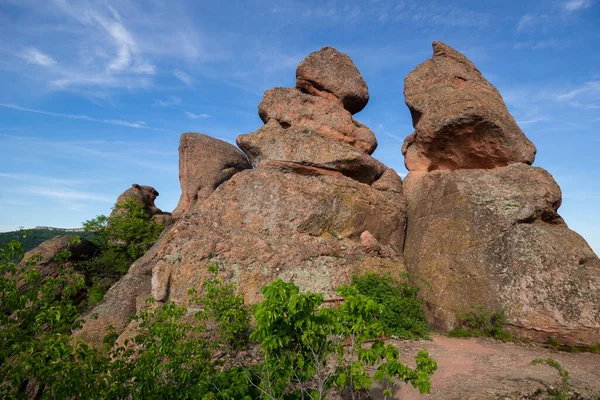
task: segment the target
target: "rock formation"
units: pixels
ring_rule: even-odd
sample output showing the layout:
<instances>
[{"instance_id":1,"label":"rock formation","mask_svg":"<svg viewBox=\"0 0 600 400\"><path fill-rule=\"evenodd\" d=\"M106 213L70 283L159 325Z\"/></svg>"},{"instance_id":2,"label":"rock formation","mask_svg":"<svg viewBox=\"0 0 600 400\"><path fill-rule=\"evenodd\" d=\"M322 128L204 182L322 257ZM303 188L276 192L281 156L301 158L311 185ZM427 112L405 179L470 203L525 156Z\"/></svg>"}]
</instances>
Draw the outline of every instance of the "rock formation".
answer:
<instances>
[{"instance_id":1,"label":"rock formation","mask_svg":"<svg viewBox=\"0 0 600 400\"><path fill-rule=\"evenodd\" d=\"M74 263L93 257L98 250L98 246L84 238L73 240L68 236L57 236L42 243L35 248L25 253L23 258L18 267L19 271L35 267L42 277L52 276L56 276L59 268L72 267ZM63 261L57 260L57 256L64 251L69 251L71 255L67 261Z\"/></svg>"},{"instance_id":2,"label":"rock formation","mask_svg":"<svg viewBox=\"0 0 600 400\"><path fill-rule=\"evenodd\" d=\"M259 106L259 115L265 124L272 119L278 121L283 128L293 127L301 129L310 128L318 134L326 138L347 143L368 154L372 154L378 144L373 132L368 128L352 118L351 114L336 102L323 98L304 93L294 88L275 88L265 92L263 99Z\"/></svg>"},{"instance_id":3,"label":"rock formation","mask_svg":"<svg viewBox=\"0 0 600 400\"><path fill-rule=\"evenodd\" d=\"M367 105L369 98L368 87L350 57L330 47L324 47L320 50L310 54L305 60L301 62L296 71L296 87L304 92L315 96L319 96L339 103L352 114L359 112Z\"/></svg>"},{"instance_id":4,"label":"rock formation","mask_svg":"<svg viewBox=\"0 0 600 400\"><path fill-rule=\"evenodd\" d=\"M420 65L406 77L404 91L406 103L410 110L415 131L405 139L402 151L405 156L405 166L410 171L429 171L441 169L448 170L478 168L492 168L515 163L533 164L536 151L534 146L525 136L508 111L499 93L482 75L472 62L455 50L440 42L433 42L434 56Z\"/></svg>"},{"instance_id":5,"label":"rock formation","mask_svg":"<svg viewBox=\"0 0 600 400\"><path fill-rule=\"evenodd\" d=\"M221 184L238 172L251 167L245 155L233 145L206 135L195 133L186 133L181 136L179 150L179 159L180 183L182 191L179 203L172 215L176 218L186 213L197 201L206 199Z\"/></svg>"},{"instance_id":6,"label":"rock formation","mask_svg":"<svg viewBox=\"0 0 600 400\"><path fill-rule=\"evenodd\" d=\"M156 207L154 202L159 193L153 187L135 184L132 184L132 187L128 189L117 197L116 206L124 204L128 200L134 200L144 207L147 214L151 216L154 221L161 223L166 227L172 223L171 213L165 212ZM120 212L118 208L111 213L111 215Z\"/></svg>"},{"instance_id":7,"label":"rock formation","mask_svg":"<svg viewBox=\"0 0 600 400\"><path fill-rule=\"evenodd\" d=\"M430 282L432 290L423 289L431 323L444 330L454 327L457 312L481 304L490 311L504 310L510 325L520 335L544 342L550 337L564 344L585 345L600 342L600 262L583 238L569 229L558 213L562 192L549 173L532 165L536 150L508 112L499 93L466 57L444 44L435 41L433 58L420 65L406 78L405 93L415 129L402 146L410 173L404 183L398 174L370 156L378 143L370 130L351 117L368 102L368 89L350 58L328 47L309 55L297 69L297 87L267 90L258 110L265 125L253 133L239 136L237 142L244 154L230 144L199 134L182 134L180 149L181 199L175 213L176 220L144 257L138 259L93 311L78 334L94 345L100 345L109 325L125 336L135 327L128 324L131 315L142 308L150 295L160 302L170 300L185 304L190 288L200 289L212 262L220 264L219 275L237 284L249 305L260 301L259 287L278 277L330 298L338 285L347 283L354 272L398 273L406 269ZM133 191L151 210L157 193L152 188L134 186Z\"/></svg>"},{"instance_id":8,"label":"rock formation","mask_svg":"<svg viewBox=\"0 0 600 400\"><path fill-rule=\"evenodd\" d=\"M564 344L587 345L600 342L600 261L582 237L569 229L557 212L561 202L561 191L551 175L543 169L530 166L536 151L508 113L500 96L466 57L442 43L434 42L434 57L419 66L406 78L406 101L412 113L415 131L405 142L406 164L410 172L403 184L408 206L408 224L404 253L409 271L429 281L433 289L423 291L428 303L431 322L443 329L452 329L458 312L476 304L485 306L491 311L504 310L510 324L520 335L544 342L550 337Z\"/></svg>"},{"instance_id":9,"label":"rock formation","mask_svg":"<svg viewBox=\"0 0 600 400\"><path fill-rule=\"evenodd\" d=\"M332 61L325 64L337 70L329 71L325 81L308 71L306 77L313 87L331 90L335 98L316 91L278 88L267 91L258 110L265 125L256 132L238 137L238 144L256 168L250 169L244 156L231 145L202 135L182 135L180 149L180 175L182 198L175 213L177 220L160 238L147 254L133 264L127 274L109 290L100 304L91 312L99 318L88 318L79 334L91 343L99 345L109 325L126 335L130 316L141 308L149 295L160 301L186 302L189 288L200 289L211 263L218 262L220 275L236 283L249 305L261 299L259 291L264 284L278 278L296 283L303 289L323 293L327 298L336 297L335 290L341 284L348 283L353 273L370 271L395 274L404 271L403 248L406 225L406 210L401 178L369 155L376 147L375 137L369 129L355 121L345 106L357 112L356 102L350 101L355 84L346 87L337 77L345 78L351 64L348 57L327 47L322 52L336 54L343 62ZM303 64L323 68L313 60L320 55L313 53ZM365 85L354 97L368 99ZM363 81L357 71L353 78L357 82Z\"/></svg>"}]
</instances>

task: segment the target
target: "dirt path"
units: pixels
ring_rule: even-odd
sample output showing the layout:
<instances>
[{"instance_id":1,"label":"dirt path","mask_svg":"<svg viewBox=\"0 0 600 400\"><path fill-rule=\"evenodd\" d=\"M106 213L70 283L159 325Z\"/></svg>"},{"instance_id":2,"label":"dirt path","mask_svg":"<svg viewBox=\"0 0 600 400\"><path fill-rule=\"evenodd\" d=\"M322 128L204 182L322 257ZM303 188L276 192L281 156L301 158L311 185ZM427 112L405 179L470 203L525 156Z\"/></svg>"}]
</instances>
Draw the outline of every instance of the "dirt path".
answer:
<instances>
[{"instance_id":1,"label":"dirt path","mask_svg":"<svg viewBox=\"0 0 600 400\"><path fill-rule=\"evenodd\" d=\"M548 366L542 365L532 366L531 361L537 358L552 358L559 362L571 375L571 385L576 399L600 399L600 354L559 352L543 348L496 341L489 339L463 339L433 336L431 341L392 341L399 349L405 361L409 363L420 349L428 350L430 354L438 363L438 369L432 378L432 390L430 395L421 395L409 385L402 384L394 394L394 399L410 400L415 399L458 399L462 400L487 399L547 399L549 388L557 388L560 384L560 378L556 370Z\"/></svg>"}]
</instances>

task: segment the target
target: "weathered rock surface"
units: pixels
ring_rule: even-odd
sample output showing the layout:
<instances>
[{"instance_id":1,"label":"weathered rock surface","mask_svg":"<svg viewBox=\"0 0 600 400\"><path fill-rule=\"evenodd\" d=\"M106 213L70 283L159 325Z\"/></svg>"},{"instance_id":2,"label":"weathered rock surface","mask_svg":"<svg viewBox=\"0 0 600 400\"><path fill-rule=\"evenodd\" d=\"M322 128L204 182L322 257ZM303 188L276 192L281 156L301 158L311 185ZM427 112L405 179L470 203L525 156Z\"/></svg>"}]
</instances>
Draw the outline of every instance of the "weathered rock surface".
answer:
<instances>
[{"instance_id":1,"label":"weathered rock surface","mask_svg":"<svg viewBox=\"0 0 600 400\"><path fill-rule=\"evenodd\" d=\"M134 200L144 207L145 212L156 222L162 223L165 226L171 225L172 221L171 213L164 212L155 205L155 199L159 194L154 187L135 184L132 184L132 187L123 192L117 199L116 206L124 204L128 200ZM117 208L112 211L111 216L121 211Z\"/></svg>"},{"instance_id":2,"label":"weathered rock surface","mask_svg":"<svg viewBox=\"0 0 600 400\"><path fill-rule=\"evenodd\" d=\"M381 175L377 181L373 183L372 187L378 190L389 191L396 192L402 194L403 192L403 183L401 178L396 172L396 171L390 168L386 168L382 175Z\"/></svg>"},{"instance_id":3,"label":"weathered rock surface","mask_svg":"<svg viewBox=\"0 0 600 400\"><path fill-rule=\"evenodd\" d=\"M369 99L368 87L350 57L331 47L324 47L320 50L309 54L306 59L299 64L296 71L296 87L301 90L312 95L322 97L339 103L352 114L359 112L365 107Z\"/></svg>"},{"instance_id":4,"label":"weathered rock surface","mask_svg":"<svg viewBox=\"0 0 600 400\"><path fill-rule=\"evenodd\" d=\"M220 186L208 199L196 205L193 213L188 213L164 233L152 249L132 266L128 274L111 289L94 312L100 318L87 320L80 335L92 343L99 344L108 325L112 324L119 333L124 331L132 314L141 307L150 293L159 299L185 303L189 288L199 288L209 273L206 266L218 261L222 276L236 284L248 303L253 304L260 300L259 288L277 278L297 283L302 289L322 293L327 297L335 296L337 285L348 283L353 272L369 271L396 274L404 269L402 250L405 228L405 204L402 194L391 191L381 191L343 176L301 174L272 165L268 168L242 171ZM360 237L367 230L372 238L365 243Z\"/></svg>"},{"instance_id":5,"label":"weathered rock surface","mask_svg":"<svg viewBox=\"0 0 600 400\"><path fill-rule=\"evenodd\" d=\"M179 176L182 192L179 203L173 212L173 216L177 218L187 212L197 201L205 199L212 194L217 187L238 172L251 167L244 154L231 144L206 135L195 133L185 133L180 137L179 154Z\"/></svg>"},{"instance_id":6,"label":"weathered rock surface","mask_svg":"<svg viewBox=\"0 0 600 400\"><path fill-rule=\"evenodd\" d=\"M441 42L433 42L434 56L421 64L405 78L404 96L412 116L414 132L406 138L402 150L405 157L406 168L410 171L421 171L500 167L515 163L533 164L536 151L535 147L525 136L507 109L500 94L482 75L472 62L455 50Z\"/></svg>"},{"instance_id":7,"label":"weathered rock surface","mask_svg":"<svg viewBox=\"0 0 600 400\"><path fill-rule=\"evenodd\" d=\"M325 138L349 144L368 154L373 153L377 146L377 141L373 132L364 125L353 119L351 114L340 105L327 99L300 92L294 88L275 88L266 91L259 106L259 115L265 124L272 119L276 120L285 128L290 126L300 129L310 129Z\"/></svg>"},{"instance_id":8,"label":"weathered rock surface","mask_svg":"<svg viewBox=\"0 0 600 400\"><path fill-rule=\"evenodd\" d=\"M404 253L409 271L430 281L433 291L422 291L429 304L430 317L434 324L444 329L452 329L457 311L467 309L473 305L483 305L494 311L503 309L508 317L509 323L520 335L544 342L550 337L564 344L587 345L600 342L600 262L583 238L569 229L557 212L561 202L561 191L549 173L542 169L520 164L489 170L464 170L424 172L411 172L403 184L408 206L408 226Z\"/></svg>"},{"instance_id":9,"label":"weathered rock surface","mask_svg":"<svg viewBox=\"0 0 600 400\"><path fill-rule=\"evenodd\" d=\"M59 268L65 268L72 267L76 262L93 257L99 249L98 247L87 239L81 238L74 240L68 236L57 236L42 243L35 248L25 253L23 258L18 267L19 270L24 270L34 268L40 273L41 277L56 276ZM57 256L64 251L69 251L71 255L68 260L57 260Z\"/></svg>"},{"instance_id":10,"label":"weathered rock surface","mask_svg":"<svg viewBox=\"0 0 600 400\"><path fill-rule=\"evenodd\" d=\"M294 127L284 128L276 121L272 119L257 131L246 135L240 135L237 139L237 144L248 157L254 166L265 160L288 161L309 166L338 171L347 176L364 183L371 184L381 176L386 168L383 164L370 156L350 145L325 138L319 135L312 130L307 128L302 129Z\"/></svg>"}]
</instances>

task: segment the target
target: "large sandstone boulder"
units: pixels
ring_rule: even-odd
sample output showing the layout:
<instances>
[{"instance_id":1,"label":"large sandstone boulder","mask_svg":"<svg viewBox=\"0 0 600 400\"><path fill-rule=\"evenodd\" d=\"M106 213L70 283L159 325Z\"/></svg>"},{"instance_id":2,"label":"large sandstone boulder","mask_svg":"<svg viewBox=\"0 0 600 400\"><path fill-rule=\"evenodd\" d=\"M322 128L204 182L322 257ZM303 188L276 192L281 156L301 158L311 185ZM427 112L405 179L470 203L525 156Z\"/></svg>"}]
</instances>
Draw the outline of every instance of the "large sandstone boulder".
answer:
<instances>
[{"instance_id":1,"label":"large sandstone boulder","mask_svg":"<svg viewBox=\"0 0 600 400\"><path fill-rule=\"evenodd\" d=\"M325 98L303 93L294 88L275 88L266 91L259 106L259 115L265 124L272 119L276 120L285 128L290 126L300 129L310 129L325 138L349 144L368 154L373 153L377 146L377 141L374 134L369 128L353 119L351 114L340 105Z\"/></svg>"},{"instance_id":2,"label":"large sandstone boulder","mask_svg":"<svg viewBox=\"0 0 600 400\"><path fill-rule=\"evenodd\" d=\"M432 322L443 329L453 328L456 312L474 305L483 305L492 311L504 310L512 327L521 335L544 343L549 337L570 345L587 345L600 342L600 262L583 238L569 229L557 212L561 202L561 191L549 173L542 169L521 164L488 170L480 169L410 173L403 184L408 206L408 226L404 253L409 271L431 282L433 291L424 290Z\"/></svg>"},{"instance_id":3,"label":"large sandstone boulder","mask_svg":"<svg viewBox=\"0 0 600 400\"><path fill-rule=\"evenodd\" d=\"M285 129L275 120L271 120L254 133L239 136L236 142L248 157L255 167L265 160L290 161L299 164L338 171L347 176L364 183L370 184L377 180L386 169L384 165L372 157L350 145L325 138L308 128L303 129L292 127Z\"/></svg>"},{"instance_id":4,"label":"large sandstone boulder","mask_svg":"<svg viewBox=\"0 0 600 400\"><path fill-rule=\"evenodd\" d=\"M402 151L405 156L405 166L410 171L429 171L443 169L493 168L514 163L533 164L536 151L535 147L525 136L507 109L500 94L482 75L472 62L455 50L441 42L433 42L434 56L421 64L405 78L404 94L406 103L410 110L415 131L405 139Z\"/></svg>"},{"instance_id":5,"label":"large sandstone boulder","mask_svg":"<svg viewBox=\"0 0 600 400\"><path fill-rule=\"evenodd\" d=\"M206 199L221 184L240 171L251 167L244 154L231 144L206 135L195 133L185 133L180 137L179 154L179 176L182 193L179 202L172 215L177 218L187 212L197 201Z\"/></svg>"},{"instance_id":6,"label":"large sandstone boulder","mask_svg":"<svg viewBox=\"0 0 600 400\"><path fill-rule=\"evenodd\" d=\"M331 47L324 47L320 50L312 53L298 65L296 72L296 87L301 90L312 95L322 97L339 103L352 114L359 112L365 107L369 99L368 87L350 57Z\"/></svg>"},{"instance_id":7,"label":"large sandstone boulder","mask_svg":"<svg viewBox=\"0 0 600 400\"><path fill-rule=\"evenodd\" d=\"M88 318L80 335L91 343L99 344L109 325L113 325L118 332L124 331L132 314L142 306L150 294L160 301L169 300L186 303L189 288L200 289L203 281L209 274L207 267L211 262L219 262L221 275L238 285L249 305L261 300L260 288L269 281L279 278L296 283L303 289L326 294L326 298L334 297L338 285L348 283L353 273L369 271L396 274L404 270L402 251L406 221L403 194L390 190L378 190L342 175L301 174L269 164L258 169L242 171L218 187L212 195L195 208L195 212L185 215L164 233L152 249L132 266L126 276L108 291L104 299L91 313L98 314L98 319Z\"/></svg>"}]
</instances>

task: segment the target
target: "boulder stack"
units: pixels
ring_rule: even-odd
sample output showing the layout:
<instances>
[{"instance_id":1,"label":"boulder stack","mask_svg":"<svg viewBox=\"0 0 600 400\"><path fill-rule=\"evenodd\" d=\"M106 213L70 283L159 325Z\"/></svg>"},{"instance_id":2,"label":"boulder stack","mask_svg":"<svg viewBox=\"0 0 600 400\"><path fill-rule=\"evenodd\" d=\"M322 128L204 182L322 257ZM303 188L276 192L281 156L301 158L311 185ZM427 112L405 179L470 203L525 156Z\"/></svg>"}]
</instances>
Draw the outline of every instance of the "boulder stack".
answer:
<instances>
[{"instance_id":1,"label":"boulder stack","mask_svg":"<svg viewBox=\"0 0 600 400\"><path fill-rule=\"evenodd\" d=\"M514 163L533 164L536 152L535 147L525 136L508 111L499 93L482 75L472 62L463 55L442 42L433 42L434 56L420 65L406 77L404 92L406 103L411 113L414 132L406 138L402 150L405 157L406 168L410 171L420 171L489 168L504 166Z\"/></svg>"},{"instance_id":2,"label":"boulder stack","mask_svg":"<svg viewBox=\"0 0 600 400\"><path fill-rule=\"evenodd\" d=\"M370 156L377 144L373 132L352 118L351 112L358 112L369 100L366 85L349 57L328 47L307 57L298 69L299 88L268 89L258 109L265 125L253 133L239 136L237 142L254 168L250 169L246 157L231 145L202 135L183 134L180 147L180 175L182 198L174 214L178 218L147 254L133 264L127 275L111 288L91 315L97 315L98 319L88 318L79 334L93 344L99 345L110 324L119 332L127 332L130 316L141 308L150 294L159 301L187 302L189 288L201 289L211 263L218 262L220 275L237 284L247 303L253 304L262 299L259 290L264 284L278 278L295 283L304 290L322 293L328 298L336 297L336 287L348 283L353 274L367 271L397 274L405 270L402 253L406 228L406 208L400 176Z\"/></svg>"},{"instance_id":3,"label":"boulder stack","mask_svg":"<svg viewBox=\"0 0 600 400\"><path fill-rule=\"evenodd\" d=\"M432 291L423 290L428 304L431 322L443 329L450 329L456 324L456 312L483 305L490 311L504 311L510 324L518 334L542 342L551 338L565 344L586 345L600 342L600 261L582 237L569 229L557 212L561 202L561 190L548 171L528 165L534 160L535 148L522 132L506 109L501 97L467 58L443 43L434 42L434 57L419 66L405 80L406 102L412 114L415 131L406 139L403 150L409 174L404 183L408 209L408 224L404 253L409 271L431 282Z\"/></svg>"}]
</instances>

